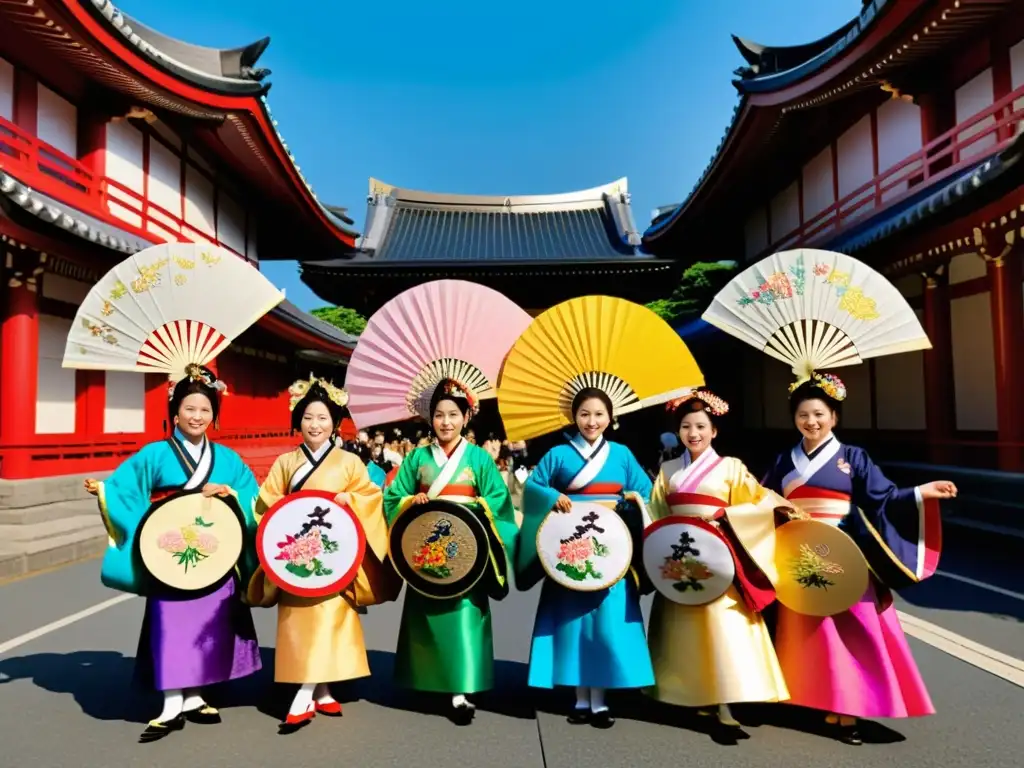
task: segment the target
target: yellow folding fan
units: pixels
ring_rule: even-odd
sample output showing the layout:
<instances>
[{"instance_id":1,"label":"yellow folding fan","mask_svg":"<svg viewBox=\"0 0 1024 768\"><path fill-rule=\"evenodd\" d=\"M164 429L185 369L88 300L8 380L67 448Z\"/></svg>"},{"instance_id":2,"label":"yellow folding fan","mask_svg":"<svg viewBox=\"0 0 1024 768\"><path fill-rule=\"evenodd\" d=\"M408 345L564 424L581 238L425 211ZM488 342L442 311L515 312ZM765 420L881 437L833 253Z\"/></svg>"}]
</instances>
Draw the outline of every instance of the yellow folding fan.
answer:
<instances>
[{"instance_id":1,"label":"yellow folding fan","mask_svg":"<svg viewBox=\"0 0 1024 768\"><path fill-rule=\"evenodd\" d=\"M527 440L572 424L571 403L576 394L586 386L600 389L610 396L616 416L665 402L705 383L703 376L689 349L675 331L651 310L623 299L604 296L587 296L560 303L537 316L509 351L498 381L499 409L509 440Z\"/></svg>"},{"instance_id":2,"label":"yellow folding fan","mask_svg":"<svg viewBox=\"0 0 1024 768\"><path fill-rule=\"evenodd\" d=\"M799 380L806 379L814 371L858 364L869 358L932 348L916 314L896 287L874 269L848 255L824 250L798 249L772 254L735 277L717 294L702 319L774 358L789 364Z\"/></svg>"}]
</instances>

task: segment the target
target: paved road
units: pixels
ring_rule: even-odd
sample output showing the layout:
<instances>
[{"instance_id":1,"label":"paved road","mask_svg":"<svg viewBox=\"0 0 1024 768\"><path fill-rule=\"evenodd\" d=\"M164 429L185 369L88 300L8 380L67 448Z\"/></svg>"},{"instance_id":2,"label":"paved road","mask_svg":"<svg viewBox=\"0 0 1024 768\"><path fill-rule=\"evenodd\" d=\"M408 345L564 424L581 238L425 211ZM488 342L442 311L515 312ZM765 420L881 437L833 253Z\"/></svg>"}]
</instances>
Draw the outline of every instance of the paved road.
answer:
<instances>
[{"instance_id":1,"label":"paved road","mask_svg":"<svg viewBox=\"0 0 1024 768\"><path fill-rule=\"evenodd\" d=\"M273 610L256 612L257 629L264 644L265 672L217 691L214 702L225 709L223 726L187 726L186 731L149 746L135 743L143 722L156 712L157 700L133 692L129 686L143 603L131 598L0 654L0 764L24 768L96 768L166 765L207 767L333 765L413 768L421 764L493 768L669 766L676 768L818 765L833 768L873 768L896 764L909 768L1011 768L1022 765L1024 689L913 638L911 644L940 714L930 718L864 725L865 746L849 748L812 733L813 716L785 705L738 710L750 739L722 746L676 710L655 706L634 695L610 700L620 719L609 732L570 726L559 711L569 703L565 695L534 695L522 688L537 592L513 594L495 613L496 652L500 659L498 692L480 701L482 709L473 725L462 729L427 711L429 704L393 690L388 683L400 611L398 603L374 609L364 618L375 677L337 689L347 703L343 720L319 719L296 735L278 736L276 726L292 690L272 683ZM942 570L958 578L939 576L899 597L899 609L1019 659L1024 656L1024 595L1001 594L962 581L966 578L1013 592L1024 592L1024 581L1019 575L1020 544L957 536L948 542ZM98 583L98 560L0 587L0 647L12 639L117 596Z\"/></svg>"}]
</instances>

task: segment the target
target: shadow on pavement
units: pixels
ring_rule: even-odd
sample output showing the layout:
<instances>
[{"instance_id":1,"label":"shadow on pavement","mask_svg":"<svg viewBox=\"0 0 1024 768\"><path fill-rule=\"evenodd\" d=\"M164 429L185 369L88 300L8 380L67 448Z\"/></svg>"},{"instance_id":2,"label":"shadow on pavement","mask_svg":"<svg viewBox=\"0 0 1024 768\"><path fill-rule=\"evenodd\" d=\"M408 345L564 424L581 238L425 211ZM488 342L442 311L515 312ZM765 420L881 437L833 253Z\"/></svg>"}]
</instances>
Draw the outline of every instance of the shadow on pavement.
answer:
<instances>
[{"instance_id":1,"label":"shadow on pavement","mask_svg":"<svg viewBox=\"0 0 1024 768\"><path fill-rule=\"evenodd\" d=\"M737 705L732 709L736 717L745 727L759 727L765 725L820 736L831 739L830 727L825 723L825 713L790 704L750 704L748 705ZM883 724L873 720L861 719L857 725L864 744L893 744L905 741L907 737Z\"/></svg>"},{"instance_id":2,"label":"shadow on pavement","mask_svg":"<svg viewBox=\"0 0 1024 768\"><path fill-rule=\"evenodd\" d=\"M997 618L1024 623L1024 601L936 575L926 581L899 592L899 596L913 606L930 609L984 614Z\"/></svg>"}]
</instances>

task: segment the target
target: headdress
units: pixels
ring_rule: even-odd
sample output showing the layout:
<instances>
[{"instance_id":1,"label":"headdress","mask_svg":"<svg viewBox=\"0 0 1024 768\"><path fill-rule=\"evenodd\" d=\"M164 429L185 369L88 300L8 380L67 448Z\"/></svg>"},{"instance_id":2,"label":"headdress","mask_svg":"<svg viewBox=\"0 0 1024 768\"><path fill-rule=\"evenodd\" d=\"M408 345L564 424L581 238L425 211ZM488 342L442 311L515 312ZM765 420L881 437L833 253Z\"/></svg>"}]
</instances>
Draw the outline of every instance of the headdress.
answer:
<instances>
[{"instance_id":1,"label":"headdress","mask_svg":"<svg viewBox=\"0 0 1024 768\"><path fill-rule=\"evenodd\" d=\"M184 376L169 375L169 382L168 395L169 399L173 399L176 388L180 382L186 380L200 383L215 390L219 395L228 396L227 386L223 381L219 380L211 370L203 366L191 362L185 368Z\"/></svg>"},{"instance_id":2,"label":"headdress","mask_svg":"<svg viewBox=\"0 0 1024 768\"><path fill-rule=\"evenodd\" d=\"M425 420L430 422L433 416L431 405L446 396L467 400L472 415L476 415L479 411L479 399L472 389L455 379L447 378L438 384L433 391L424 394L430 396L426 397L425 407L421 405L424 396L419 397L416 408L418 414Z\"/></svg>"},{"instance_id":3,"label":"headdress","mask_svg":"<svg viewBox=\"0 0 1024 768\"><path fill-rule=\"evenodd\" d=\"M847 391L845 385L839 377L831 373L820 374L816 372L812 372L809 376L799 379L788 387L791 395L802 385L808 382L813 386L822 390L828 397L837 402L842 402L847 396Z\"/></svg>"},{"instance_id":4,"label":"headdress","mask_svg":"<svg viewBox=\"0 0 1024 768\"><path fill-rule=\"evenodd\" d=\"M288 388L289 400L289 410L293 411L314 386L320 386L331 401L340 408L344 408L348 402L348 395L346 391L323 378L317 378L311 373L308 380L297 380Z\"/></svg>"},{"instance_id":5,"label":"headdress","mask_svg":"<svg viewBox=\"0 0 1024 768\"><path fill-rule=\"evenodd\" d=\"M670 412L675 412L683 404L692 400L698 400L705 404L704 410L717 417L723 416L729 412L729 404L721 398L714 394L709 390L702 388L698 388L686 394L667 403L666 410Z\"/></svg>"}]
</instances>

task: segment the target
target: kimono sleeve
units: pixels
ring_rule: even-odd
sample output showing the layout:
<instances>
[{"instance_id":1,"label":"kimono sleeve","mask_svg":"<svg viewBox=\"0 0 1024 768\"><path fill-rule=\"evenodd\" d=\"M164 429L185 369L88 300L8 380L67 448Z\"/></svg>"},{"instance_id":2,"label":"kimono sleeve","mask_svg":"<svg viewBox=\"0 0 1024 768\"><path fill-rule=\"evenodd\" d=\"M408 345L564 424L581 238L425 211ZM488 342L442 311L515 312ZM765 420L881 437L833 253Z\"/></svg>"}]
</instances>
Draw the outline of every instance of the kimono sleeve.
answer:
<instances>
[{"instance_id":1,"label":"kimono sleeve","mask_svg":"<svg viewBox=\"0 0 1024 768\"><path fill-rule=\"evenodd\" d=\"M784 475L784 471L783 467L785 454L780 454L776 458L772 465L761 480L760 485L778 494L783 494L782 482Z\"/></svg>"},{"instance_id":2,"label":"kimono sleeve","mask_svg":"<svg viewBox=\"0 0 1024 768\"><path fill-rule=\"evenodd\" d=\"M501 475L492 457L484 451L474 451L473 464L479 502L487 518L496 541L492 541L492 554L497 555L493 550L496 544L500 548L503 561L495 564L495 588L491 590L490 596L496 599L503 599L509 592L508 576L511 561L514 555L519 531L515 518L515 511L507 485Z\"/></svg>"},{"instance_id":3,"label":"kimono sleeve","mask_svg":"<svg viewBox=\"0 0 1024 768\"><path fill-rule=\"evenodd\" d=\"M730 462L729 481L729 501L724 510L724 519L733 535L750 559L773 584L779 579L775 558L776 508L789 507L788 502L771 490L762 486L739 459L726 459Z\"/></svg>"},{"instance_id":4,"label":"kimono sleeve","mask_svg":"<svg viewBox=\"0 0 1024 768\"><path fill-rule=\"evenodd\" d=\"M667 487L663 472L659 471L657 478L653 485L651 495L650 502L648 508L652 521L655 521L670 516L671 513L667 501Z\"/></svg>"},{"instance_id":5,"label":"kimono sleeve","mask_svg":"<svg viewBox=\"0 0 1024 768\"><path fill-rule=\"evenodd\" d=\"M407 506L412 497L416 495L418 486L418 472L424 450L421 446L405 457L399 466L397 474L384 490L383 503L383 510L388 526L392 525L397 517Z\"/></svg>"},{"instance_id":6,"label":"kimono sleeve","mask_svg":"<svg viewBox=\"0 0 1024 768\"><path fill-rule=\"evenodd\" d=\"M159 461L158 444L150 444L125 461L104 481L98 484L97 499L101 515L109 537L109 546L105 552L101 570L101 582L107 587L132 594L145 594L148 578L138 557L135 545L139 527L150 506L150 494L154 486Z\"/></svg>"},{"instance_id":7,"label":"kimono sleeve","mask_svg":"<svg viewBox=\"0 0 1024 768\"><path fill-rule=\"evenodd\" d=\"M623 489L625 497L634 501L640 509L643 527L650 525L651 519L647 504L651 498L653 488L651 479L630 450L625 447L625 478Z\"/></svg>"},{"instance_id":8,"label":"kimono sleeve","mask_svg":"<svg viewBox=\"0 0 1024 768\"><path fill-rule=\"evenodd\" d=\"M357 576L350 587L355 603L361 607L385 603L396 599L401 589L402 583L388 558L388 526L383 513L383 494L379 486L373 483L366 467L357 456L349 454L345 458L345 474L339 491L349 494L349 505L358 518L365 534L367 547Z\"/></svg>"},{"instance_id":9,"label":"kimono sleeve","mask_svg":"<svg viewBox=\"0 0 1024 768\"><path fill-rule=\"evenodd\" d=\"M536 539L538 530L545 517L552 510L561 492L551 486L554 475L561 465L555 448L547 452L525 482L522 506L522 523L515 552L515 582L519 590L528 590L544 577L536 546Z\"/></svg>"},{"instance_id":10,"label":"kimono sleeve","mask_svg":"<svg viewBox=\"0 0 1024 768\"><path fill-rule=\"evenodd\" d=\"M233 492L243 515L246 536L242 555L237 568L242 587L247 589L255 573L260 567L256 549L257 520L255 510L260 488L251 470L236 452L218 446L228 464L228 472L224 482Z\"/></svg>"},{"instance_id":11,"label":"kimono sleeve","mask_svg":"<svg viewBox=\"0 0 1024 768\"><path fill-rule=\"evenodd\" d=\"M886 586L897 590L916 583L932 575L937 568L942 546L940 506L937 500L924 500L917 488L899 488L887 478L862 449L847 447L847 457L851 466L854 511L844 519L842 527L860 546L873 571Z\"/></svg>"}]
</instances>

